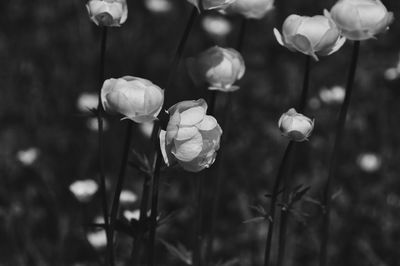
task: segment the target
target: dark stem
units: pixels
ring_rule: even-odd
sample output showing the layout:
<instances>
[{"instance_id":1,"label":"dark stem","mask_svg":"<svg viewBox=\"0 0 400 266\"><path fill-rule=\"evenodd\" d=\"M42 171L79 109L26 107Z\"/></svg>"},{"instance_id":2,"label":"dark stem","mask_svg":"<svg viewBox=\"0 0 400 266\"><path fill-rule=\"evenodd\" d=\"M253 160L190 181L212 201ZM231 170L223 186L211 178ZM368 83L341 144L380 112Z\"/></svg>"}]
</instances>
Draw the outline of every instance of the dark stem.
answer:
<instances>
[{"instance_id":1,"label":"dark stem","mask_svg":"<svg viewBox=\"0 0 400 266\"><path fill-rule=\"evenodd\" d=\"M144 240L144 234L146 233L147 227L145 220L146 220L147 216L148 201L150 189L151 176L147 175L146 175L143 182L142 192L142 196L140 206L140 212L139 221L140 229L138 234L133 243L131 260L134 266L135 265L140 265L140 256L142 252L143 249L141 244ZM156 158L153 159L156 160Z\"/></svg>"},{"instance_id":2,"label":"dark stem","mask_svg":"<svg viewBox=\"0 0 400 266\"><path fill-rule=\"evenodd\" d=\"M269 211L270 218L266 246L264 262L264 266L270 265L271 248L273 231L275 220L275 213L276 203L279 191L282 182L283 196L283 203L287 202L288 196L288 180L287 173L292 173L293 163L292 156L295 144L293 141L290 141L286 148L285 152L280 165L276 179L274 181L273 189L271 197L271 203ZM282 265L285 252L288 211L290 210L281 210L279 233L278 254L278 266ZM305 57L305 66L302 91L300 96L300 100L297 108L298 112L302 113L306 106L309 87L309 82L311 59L307 54Z\"/></svg>"},{"instance_id":3,"label":"dark stem","mask_svg":"<svg viewBox=\"0 0 400 266\"><path fill-rule=\"evenodd\" d=\"M196 210L197 208L196 218L195 225L196 223L195 234L195 244L194 248L193 265L196 266L201 266L202 264L202 250L203 236L202 232L203 218L203 204L204 177L202 173L200 173L197 177L196 188L197 192L196 193Z\"/></svg>"},{"instance_id":4,"label":"dark stem","mask_svg":"<svg viewBox=\"0 0 400 266\"><path fill-rule=\"evenodd\" d=\"M198 10L194 7L186 24L186 26L179 42L176 50L171 64L166 86L165 88L166 92L170 87L172 84L173 78L175 75L176 70L182 58L183 53L189 36L194 24L195 20L198 15Z\"/></svg>"},{"instance_id":5,"label":"dark stem","mask_svg":"<svg viewBox=\"0 0 400 266\"><path fill-rule=\"evenodd\" d=\"M161 152L160 145L156 143L157 150L153 175L152 182L152 193L151 208L150 225L150 229L148 245L148 266L154 266L155 250L155 242L157 223L158 206L159 188L160 170L162 163L163 158ZM160 131L159 123L155 123L154 130ZM158 143L159 139L157 136L156 140Z\"/></svg>"},{"instance_id":6,"label":"dark stem","mask_svg":"<svg viewBox=\"0 0 400 266\"><path fill-rule=\"evenodd\" d=\"M102 209L105 226L105 230L107 238L107 246L108 262L110 266L114 265L113 237L110 234L109 226L108 209L106 189L106 184L104 166L104 139L103 120L103 116L104 110L101 101L101 90L105 77L104 73L105 63L105 57L107 38L107 27L102 27L102 36L100 44L100 57L99 70L98 89L99 87L98 96L97 118L98 122L98 138L99 156L98 154L99 159L100 183L100 190L102 205Z\"/></svg>"},{"instance_id":7,"label":"dark stem","mask_svg":"<svg viewBox=\"0 0 400 266\"><path fill-rule=\"evenodd\" d=\"M151 204L150 231L148 245L148 266L154 265L155 242L155 238L157 222L158 197L158 193L160 170L161 165L163 160L159 144L159 132L162 126L165 126L157 122L154 126L152 133L152 138L154 142L156 149L155 164L153 173L152 186L152 199ZM173 78L179 64L181 60L187 41L194 24L196 18L198 14L197 9L194 6L176 50L174 56L170 69L167 82L165 87L165 91L168 91L172 83ZM164 104L167 102L164 100ZM143 215L141 212L141 216Z\"/></svg>"},{"instance_id":8,"label":"dark stem","mask_svg":"<svg viewBox=\"0 0 400 266\"><path fill-rule=\"evenodd\" d=\"M220 198L221 188L223 179L222 175L223 169L223 149L218 150L218 157L215 163L216 173L215 177L216 181L216 185L214 187L212 195L211 212L211 218L209 226L209 237L207 238L205 258L206 265L209 265L212 255L212 248L215 236L215 224L217 217ZM223 119L222 128L224 131L221 142L221 147L225 147L227 136L229 131L230 119L230 114L232 107L232 93L227 94L227 102L225 107L225 111ZM242 52L247 23L247 20L244 16L241 20L235 49L239 52ZM209 111L211 115L214 115L217 98L217 91L211 91L210 104Z\"/></svg>"},{"instance_id":9,"label":"dark stem","mask_svg":"<svg viewBox=\"0 0 400 266\"><path fill-rule=\"evenodd\" d=\"M111 210L110 221L110 225L109 229L111 238L114 239L115 222L117 218L119 208L120 198L121 193L124 183L126 170L128 162L131 143L132 127L133 123L128 120L126 127L125 140L123 146L122 153L122 157L118 177L116 186L113 200Z\"/></svg>"},{"instance_id":10,"label":"dark stem","mask_svg":"<svg viewBox=\"0 0 400 266\"><path fill-rule=\"evenodd\" d=\"M357 65L358 57L359 53L360 41L355 41L354 43L351 62L346 87L346 92L344 101L341 107L337 124L335 137L334 141L332 155L331 153L330 163L327 180L324 188L323 195L322 203L325 208L323 215L322 234L320 254L320 259L319 266L327 266L327 250L329 239L330 213L331 206L330 197L331 192L330 192L332 180L334 176L337 162L337 158L342 141L345 123L347 114L351 99Z\"/></svg>"}]
</instances>

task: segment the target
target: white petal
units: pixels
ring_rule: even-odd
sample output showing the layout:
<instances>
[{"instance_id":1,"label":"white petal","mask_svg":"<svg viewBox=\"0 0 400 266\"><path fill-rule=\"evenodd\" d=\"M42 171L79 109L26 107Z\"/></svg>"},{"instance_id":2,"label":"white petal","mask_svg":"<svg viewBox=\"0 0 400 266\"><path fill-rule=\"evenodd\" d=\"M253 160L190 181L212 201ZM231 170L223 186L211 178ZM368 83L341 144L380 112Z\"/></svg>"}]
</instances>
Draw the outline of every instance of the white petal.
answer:
<instances>
[{"instance_id":1,"label":"white petal","mask_svg":"<svg viewBox=\"0 0 400 266\"><path fill-rule=\"evenodd\" d=\"M202 107L198 106L199 107L194 107L186 110L181 113L180 116L181 119L180 124L182 126L191 126L196 124L200 122L204 118L206 110Z\"/></svg>"},{"instance_id":2,"label":"white petal","mask_svg":"<svg viewBox=\"0 0 400 266\"><path fill-rule=\"evenodd\" d=\"M213 129L218 125L217 121L213 116L207 115L206 115L202 121L197 125L195 126L199 129L203 131L208 131Z\"/></svg>"}]
</instances>

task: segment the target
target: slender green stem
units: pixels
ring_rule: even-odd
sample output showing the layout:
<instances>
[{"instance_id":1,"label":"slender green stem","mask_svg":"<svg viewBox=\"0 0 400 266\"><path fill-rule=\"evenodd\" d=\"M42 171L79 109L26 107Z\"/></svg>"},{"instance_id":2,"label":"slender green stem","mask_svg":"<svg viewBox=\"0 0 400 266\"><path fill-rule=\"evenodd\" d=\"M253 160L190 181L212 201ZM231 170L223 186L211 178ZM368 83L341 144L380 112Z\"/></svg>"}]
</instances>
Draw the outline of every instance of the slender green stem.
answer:
<instances>
[{"instance_id":1,"label":"slender green stem","mask_svg":"<svg viewBox=\"0 0 400 266\"><path fill-rule=\"evenodd\" d=\"M98 154L99 159L100 183L100 190L102 205L102 209L105 226L105 230L107 238L107 244L108 262L110 266L114 265L113 239L110 233L109 226L108 209L106 189L106 184L104 166L104 137L103 120L103 116L104 110L101 101L101 92L102 84L105 78L104 72L105 64L105 58L107 38L107 27L102 27L102 36L100 44L100 57L99 70L98 89L99 87L98 96L97 118L98 122L98 138L99 156Z\"/></svg>"},{"instance_id":2,"label":"slender green stem","mask_svg":"<svg viewBox=\"0 0 400 266\"><path fill-rule=\"evenodd\" d=\"M360 41L355 41L354 43L351 61L346 88L346 92L344 101L341 107L337 124L335 137L332 154L331 153L330 163L327 180L324 188L323 195L322 203L325 208L323 215L323 220L321 236L321 242L320 257L319 266L326 266L328 261L327 260L327 250L329 239L330 214L331 204L330 200L331 190L331 184L333 180L335 173L337 161L337 157L339 152L343 137L344 128L347 114L351 99L353 88L359 53Z\"/></svg>"},{"instance_id":3,"label":"slender green stem","mask_svg":"<svg viewBox=\"0 0 400 266\"><path fill-rule=\"evenodd\" d=\"M220 198L221 189L223 178L223 152L224 149L220 149L218 153L218 157L215 163L216 173L215 177L216 181L212 195L211 214L211 218L209 228L209 235L207 239L206 247L205 260L206 265L209 265L212 255L212 248L215 236L215 224L217 217ZM230 119L230 114L232 107L232 93L227 94L227 103L225 107L225 111L222 126L224 133L222 137L222 142L221 147L225 147L227 136L229 131ZM235 47L238 52L242 52L244 41L247 25L247 20L244 16L241 19ZM216 90L211 91L209 111L212 116L215 112L215 107L218 95Z\"/></svg>"},{"instance_id":4,"label":"slender green stem","mask_svg":"<svg viewBox=\"0 0 400 266\"><path fill-rule=\"evenodd\" d=\"M154 266L155 250L155 241L157 224L158 206L159 189L160 169L162 164L162 160L163 160L160 147L157 144L157 151L155 161L155 166L153 174L152 185L152 193L151 208L150 225L150 229L148 247L148 255L147 266ZM158 133L160 130L159 123L155 123L155 127ZM157 140L158 142L158 137Z\"/></svg>"},{"instance_id":5,"label":"slender green stem","mask_svg":"<svg viewBox=\"0 0 400 266\"><path fill-rule=\"evenodd\" d=\"M287 200L288 194L288 180L287 173L290 173L293 166L291 158L292 156L295 144L293 141L290 141L285 150L273 187L269 212L270 218L266 244L264 263L265 266L270 265L270 261L273 230L274 230L275 218L276 202L278 197L279 189L282 182L283 192L283 197L284 201ZM300 113L304 111L307 101L309 86L310 65L311 63L310 57L306 55L305 58L305 67L302 90L297 108ZM287 210L281 210L280 228L278 250L278 266L282 265L285 252L286 233L287 221Z\"/></svg>"},{"instance_id":6,"label":"slender green stem","mask_svg":"<svg viewBox=\"0 0 400 266\"><path fill-rule=\"evenodd\" d=\"M109 229L112 240L114 237L115 226L115 222L117 218L120 202L120 197L124 182L127 165L128 163L129 153L131 145L132 125L134 124L128 119L126 127L126 133L122 151L122 157L118 177L116 186L113 200L111 208L110 223Z\"/></svg>"}]
</instances>

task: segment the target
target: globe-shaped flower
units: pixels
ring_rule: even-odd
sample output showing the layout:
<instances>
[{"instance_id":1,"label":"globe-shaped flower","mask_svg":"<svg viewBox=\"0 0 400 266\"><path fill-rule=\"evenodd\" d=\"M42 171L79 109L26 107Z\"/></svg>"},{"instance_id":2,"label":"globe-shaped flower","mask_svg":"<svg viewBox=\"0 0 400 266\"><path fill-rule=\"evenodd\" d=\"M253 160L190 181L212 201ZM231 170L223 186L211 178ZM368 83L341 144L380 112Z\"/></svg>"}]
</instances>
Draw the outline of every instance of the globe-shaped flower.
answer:
<instances>
[{"instance_id":1,"label":"globe-shaped flower","mask_svg":"<svg viewBox=\"0 0 400 266\"><path fill-rule=\"evenodd\" d=\"M200 10L202 9L207 10L218 9L222 9L228 6L236 0L188 0L188 2L189 2L195 6Z\"/></svg>"},{"instance_id":2,"label":"globe-shaped flower","mask_svg":"<svg viewBox=\"0 0 400 266\"><path fill-rule=\"evenodd\" d=\"M316 60L318 60L317 55L324 56L329 55L335 52L344 44L346 38L340 37L340 32L337 26L329 17L320 15L314 16L313 17L301 16L293 14L285 19L282 29L282 36L277 29L274 29L274 33L277 40L281 45L286 47L292 51L298 51L304 54L312 56Z\"/></svg>"},{"instance_id":3,"label":"globe-shaped flower","mask_svg":"<svg viewBox=\"0 0 400 266\"><path fill-rule=\"evenodd\" d=\"M216 156L216 152L219 148L220 138L222 134L222 130L214 117L206 114L207 104L202 98L196 101L185 101L177 103L168 110L170 117L166 131L161 131L160 136L160 146L166 164L169 165L176 161L183 169L192 172L198 172L211 166L215 160Z\"/></svg>"},{"instance_id":4,"label":"globe-shaped flower","mask_svg":"<svg viewBox=\"0 0 400 266\"><path fill-rule=\"evenodd\" d=\"M345 37L351 40L364 40L372 38L377 34L386 31L393 20L393 13L388 11L380 0L339 0L332 8L330 13L332 18L340 29Z\"/></svg>"},{"instance_id":5,"label":"globe-shaped flower","mask_svg":"<svg viewBox=\"0 0 400 266\"><path fill-rule=\"evenodd\" d=\"M103 108L107 111L113 113L119 113L123 115L127 118L139 123L147 122L155 120L162 108L164 99L164 91L159 87L148 80L130 76L126 76L116 79L109 79L105 81L101 90L101 97Z\"/></svg>"},{"instance_id":6,"label":"globe-shaped flower","mask_svg":"<svg viewBox=\"0 0 400 266\"><path fill-rule=\"evenodd\" d=\"M128 10L126 0L89 0L86 5L90 18L95 24L99 26L114 27L118 27L126 21L128 14Z\"/></svg>"},{"instance_id":7,"label":"globe-shaped flower","mask_svg":"<svg viewBox=\"0 0 400 266\"><path fill-rule=\"evenodd\" d=\"M237 86L233 85L236 81L241 79L245 72L245 66L244 61L240 53L233 49L229 48L223 48L216 46L214 46L205 51L194 58L189 58L188 63L189 73L195 83L199 83L206 82L209 86L209 90L218 90L226 92L234 91L240 88Z\"/></svg>"},{"instance_id":8,"label":"globe-shaped flower","mask_svg":"<svg viewBox=\"0 0 400 266\"><path fill-rule=\"evenodd\" d=\"M263 17L270 11L274 8L274 0L237 0L227 7L224 11L229 14L240 14L249 19L260 19Z\"/></svg>"},{"instance_id":9,"label":"globe-shaped flower","mask_svg":"<svg viewBox=\"0 0 400 266\"><path fill-rule=\"evenodd\" d=\"M278 122L279 129L281 130L282 135L288 138L293 141L300 142L307 140L311 133L314 127L314 120L311 119L299 113L297 113L295 109L291 108L288 112L284 113L280 118Z\"/></svg>"}]
</instances>

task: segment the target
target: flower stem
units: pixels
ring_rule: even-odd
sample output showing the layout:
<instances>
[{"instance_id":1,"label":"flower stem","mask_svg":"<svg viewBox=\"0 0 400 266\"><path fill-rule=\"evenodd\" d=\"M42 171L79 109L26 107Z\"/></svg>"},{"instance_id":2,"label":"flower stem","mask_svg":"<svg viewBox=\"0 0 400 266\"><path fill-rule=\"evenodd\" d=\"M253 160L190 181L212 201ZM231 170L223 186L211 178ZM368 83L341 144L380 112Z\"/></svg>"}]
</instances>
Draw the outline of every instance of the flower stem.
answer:
<instances>
[{"instance_id":1,"label":"flower stem","mask_svg":"<svg viewBox=\"0 0 400 266\"><path fill-rule=\"evenodd\" d=\"M330 163L327 180L324 188L323 193L322 206L325 206L325 209L323 213L323 221L321 233L322 237L321 242L320 257L319 266L327 266L327 248L329 240L330 212L331 206L330 198L331 190L330 192L332 180L334 176L337 162L337 158L342 141L345 123L347 114L351 99L357 65L358 57L359 53L360 41L355 41L353 47L352 57L346 87L346 92L344 101L341 107L337 124L335 137L334 141L332 155L331 153Z\"/></svg>"},{"instance_id":2,"label":"flower stem","mask_svg":"<svg viewBox=\"0 0 400 266\"><path fill-rule=\"evenodd\" d=\"M97 116L98 124L98 148L99 146L98 155L99 162L98 160L100 175L100 190L102 205L102 209L104 221L107 240L107 256L108 264L112 266L114 265L114 256L112 236L110 234L109 226L108 209L106 189L106 184L104 166L104 139L103 120L103 116L104 110L101 101L101 90L103 81L105 77L104 73L105 63L105 57L107 38L107 27L102 27L102 35L100 45L100 55L99 72L98 89L99 87L98 96Z\"/></svg>"},{"instance_id":3,"label":"flower stem","mask_svg":"<svg viewBox=\"0 0 400 266\"><path fill-rule=\"evenodd\" d=\"M157 223L158 195L159 191L158 190L159 186L160 168L162 164L162 156L159 143L159 132L162 126L160 122L164 121L160 121L155 123L153 128L152 135L156 149L155 162L153 174L152 185L151 217L150 218L150 230L148 246L148 266L154 266L155 243L155 239ZM173 60L171 64L167 82L165 87L165 91L168 91L172 83L174 75L178 66L180 62L190 33L193 26L196 18L198 14L197 9L194 7L188 20L182 36L179 42L176 50L174 56ZM147 209L143 207L141 210L141 218L142 216L142 210ZM164 99L164 106L166 102Z\"/></svg>"},{"instance_id":4,"label":"flower stem","mask_svg":"<svg viewBox=\"0 0 400 266\"><path fill-rule=\"evenodd\" d=\"M220 149L218 153L218 157L215 163L216 173L215 177L216 181L212 195L211 202L211 217L209 227L209 237L207 238L205 258L206 265L210 265L210 261L212 256L212 248L215 236L215 224L217 217L220 198L221 189L223 178L222 172L223 170L223 150L225 149ZM223 119L222 127L224 131L221 142L221 147L225 147L226 142L230 124L230 114L232 107L232 93L228 93L227 98L227 102L225 107L225 111ZM247 24L247 19L244 17L242 17L240 23L236 45L236 51L241 52L243 48L244 40ZM210 105L209 112L213 115L215 111L215 107L217 99L217 91L213 90L210 97Z\"/></svg>"},{"instance_id":5,"label":"flower stem","mask_svg":"<svg viewBox=\"0 0 400 266\"><path fill-rule=\"evenodd\" d=\"M291 158L292 156L295 144L293 141L290 141L286 148L276 177L274 182L269 212L269 227L267 235L264 263L265 266L270 265L270 261L273 231L275 222L275 214L276 204L281 184L282 183L284 201L287 200L288 194L287 173L290 173L293 166ZM278 266L282 265L284 256L286 243L287 210L281 210L280 228L278 250ZM309 56L306 55L305 67L302 90L297 108L300 113L304 111L307 101L311 60Z\"/></svg>"},{"instance_id":6,"label":"flower stem","mask_svg":"<svg viewBox=\"0 0 400 266\"><path fill-rule=\"evenodd\" d=\"M132 126L132 122L128 120L127 122L125 139L123 147L122 156L118 177L113 200L111 208L109 232L112 239L114 238L115 222L117 218L120 200L120 197L124 182L127 165L128 163L129 153L131 145Z\"/></svg>"},{"instance_id":7,"label":"flower stem","mask_svg":"<svg viewBox=\"0 0 400 266\"><path fill-rule=\"evenodd\" d=\"M196 186L197 190L196 195L197 196L196 201L197 202L196 206L197 212L196 214L195 243L193 261L193 265L196 266L201 266L202 264L202 251L201 253L202 248L203 238L202 230L203 220L203 212L204 208L203 204L204 198L203 200L204 190L204 177L202 173L200 173L197 177L197 181Z\"/></svg>"},{"instance_id":8,"label":"flower stem","mask_svg":"<svg viewBox=\"0 0 400 266\"><path fill-rule=\"evenodd\" d=\"M158 207L159 185L160 174L160 170L162 163L163 158L162 157L160 146L155 143L157 148L157 152L155 158L155 164L152 181L152 192L151 209L150 224L150 228L148 248L148 260L147 266L154 266L155 248L155 240L157 224ZM159 123L154 123L155 130L160 131L160 127ZM156 141L160 140L157 136Z\"/></svg>"}]
</instances>

